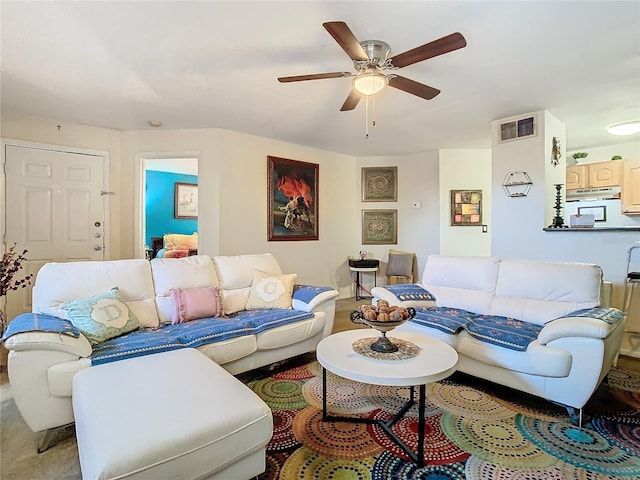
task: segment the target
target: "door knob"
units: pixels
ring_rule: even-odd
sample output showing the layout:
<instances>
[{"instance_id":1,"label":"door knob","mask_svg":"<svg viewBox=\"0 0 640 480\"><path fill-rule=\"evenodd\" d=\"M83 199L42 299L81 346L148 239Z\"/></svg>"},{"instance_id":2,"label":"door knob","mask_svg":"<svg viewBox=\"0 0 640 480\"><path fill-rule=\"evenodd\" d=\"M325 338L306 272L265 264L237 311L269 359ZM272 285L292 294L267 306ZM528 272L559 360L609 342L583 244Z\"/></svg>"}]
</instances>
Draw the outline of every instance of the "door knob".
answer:
<instances>
[{"instance_id":1,"label":"door knob","mask_svg":"<svg viewBox=\"0 0 640 480\"><path fill-rule=\"evenodd\" d=\"M94 249L95 251L99 251L102 250L102 246L98 245L94 245Z\"/></svg>"}]
</instances>

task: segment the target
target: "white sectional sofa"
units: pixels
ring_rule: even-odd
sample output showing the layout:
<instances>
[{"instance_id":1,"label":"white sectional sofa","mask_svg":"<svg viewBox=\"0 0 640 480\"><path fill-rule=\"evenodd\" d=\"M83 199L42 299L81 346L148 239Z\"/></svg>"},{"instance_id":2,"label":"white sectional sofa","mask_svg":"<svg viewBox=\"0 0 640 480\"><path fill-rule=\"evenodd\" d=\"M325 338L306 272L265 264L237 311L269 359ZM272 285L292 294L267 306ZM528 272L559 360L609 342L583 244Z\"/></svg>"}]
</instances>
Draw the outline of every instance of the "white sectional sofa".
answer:
<instances>
[{"instance_id":1,"label":"white sectional sofa","mask_svg":"<svg viewBox=\"0 0 640 480\"><path fill-rule=\"evenodd\" d=\"M398 328L424 333L440 339L456 349L460 358L457 370L526 392L563 405L572 413L578 413L581 422L583 407L616 360L624 328L625 313L614 308L599 308L602 272L598 266L589 264L508 260L485 257L453 257L433 255L427 259L421 283L373 288L373 302L383 298L393 305L418 307L416 318ZM498 330L505 324L520 330L526 328L533 338L526 340L520 347L509 345L511 341L508 334L491 338L491 328L487 329L487 323L495 320ZM476 319L481 325L479 330L473 329ZM458 321L449 324L450 317Z\"/></svg>"},{"instance_id":2,"label":"white sectional sofa","mask_svg":"<svg viewBox=\"0 0 640 480\"><path fill-rule=\"evenodd\" d=\"M249 255L209 257L205 255L178 258L146 260L137 259L91 262L47 263L39 270L33 290L32 313L19 316L11 322L3 338L5 347L9 350L8 370L13 396L20 412L31 430L38 432L74 422L72 395L73 376L79 371L101 363L184 347L195 347L231 374L236 374L314 350L319 341L330 333L333 327L337 291L331 288L305 286L294 291L291 315L300 315L300 319L280 324L268 316L271 311L265 310L266 320L260 325L260 315L252 314L246 331L226 330L224 335L202 334L196 339L162 342L155 341L165 329L170 331L173 306L170 294L172 288L186 289L219 285L225 310L242 311L248 300L255 269L281 276L282 270L272 254ZM75 336L56 330L55 323L66 316L60 305L66 302L99 294L117 286L125 303L146 328L127 334L128 338L142 342L124 353L122 345L104 350L108 342L94 346L81 334ZM178 326L181 332L197 328L202 329L205 322L188 322ZM226 327L235 325L236 317L217 321ZM20 329L18 325L30 323L33 327Z\"/></svg>"}]
</instances>

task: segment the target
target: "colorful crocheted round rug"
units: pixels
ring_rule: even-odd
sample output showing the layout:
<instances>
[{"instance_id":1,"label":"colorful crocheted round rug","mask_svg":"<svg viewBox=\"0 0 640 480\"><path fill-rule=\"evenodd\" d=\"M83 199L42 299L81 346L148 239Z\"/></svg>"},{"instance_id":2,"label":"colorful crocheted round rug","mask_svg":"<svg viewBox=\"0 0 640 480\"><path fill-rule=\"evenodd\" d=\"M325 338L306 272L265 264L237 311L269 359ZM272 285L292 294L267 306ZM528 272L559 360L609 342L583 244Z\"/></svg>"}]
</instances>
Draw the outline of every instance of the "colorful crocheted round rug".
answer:
<instances>
[{"instance_id":1,"label":"colorful crocheted round rug","mask_svg":"<svg viewBox=\"0 0 640 480\"><path fill-rule=\"evenodd\" d=\"M463 450L488 462L495 463L499 465L519 469L525 464L529 469L539 470L554 466L559 460L545 452L532 443L521 434L512 420L493 420L477 419L459 416L446 412L441 416L441 426L446 435Z\"/></svg>"},{"instance_id":2,"label":"colorful crocheted round rug","mask_svg":"<svg viewBox=\"0 0 640 480\"><path fill-rule=\"evenodd\" d=\"M327 395L326 403L328 411L333 414L353 414L369 412L375 408L369 397L365 395L365 385L361 383L346 380L335 376L332 380L327 379L326 385ZM311 405L322 410L323 388L321 379L314 377L306 382L302 389L302 393L306 401Z\"/></svg>"},{"instance_id":3,"label":"colorful crocheted round rug","mask_svg":"<svg viewBox=\"0 0 640 480\"><path fill-rule=\"evenodd\" d=\"M501 419L512 418L515 412L496 402L490 394L468 386L442 383L432 383L427 386L427 397L430 402L437 405L444 410L456 414L481 419Z\"/></svg>"},{"instance_id":4,"label":"colorful crocheted round rug","mask_svg":"<svg viewBox=\"0 0 640 480\"><path fill-rule=\"evenodd\" d=\"M297 380L305 380L311 378L315 375L310 369L309 366L310 364L303 365L278 372L271 376L276 379Z\"/></svg>"},{"instance_id":5,"label":"colorful crocheted round rug","mask_svg":"<svg viewBox=\"0 0 640 480\"><path fill-rule=\"evenodd\" d=\"M465 480L464 469L464 463L455 463L444 465L428 465L424 467L419 467L415 464L399 458L390 453L385 451L377 458L371 474L371 480L387 480L391 479L398 480Z\"/></svg>"},{"instance_id":6,"label":"colorful crocheted round rug","mask_svg":"<svg viewBox=\"0 0 640 480\"><path fill-rule=\"evenodd\" d=\"M605 474L626 477L640 476L640 463L638 455L610 443L601 435L595 431L559 422L548 422L518 414L515 418L515 424L524 437L542 450L566 462L581 468Z\"/></svg>"},{"instance_id":7,"label":"colorful crocheted round rug","mask_svg":"<svg viewBox=\"0 0 640 480\"><path fill-rule=\"evenodd\" d=\"M308 448L319 455L335 458L349 460L359 459L380 454L383 448L377 444L367 431L367 425L363 423L339 422L323 422L322 417L322 412L312 407L308 407L297 414L293 424L293 432L296 438Z\"/></svg>"},{"instance_id":8,"label":"colorful crocheted round rug","mask_svg":"<svg viewBox=\"0 0 640 480\"><path fill-rule=\"evenodd\" d=\"M273 433L272 438L266 448L267 451L272 452L285 451L300 445L300 443L296 438L293 431L293 423L296 416L301 410L272 410L273 426Z\"/></svg>"},{"instance_id":9,"label":"colorful crocheted round rug","mask_svg":"<svg viewBox=\"0 0 640 480\"><path fill-rule=\"evenodd\" d=\"M612 368L607 375L607 382L610 386L621 389L631 391L640 392L640 378L638 375L634 375L629 371L619 368Z\"/></svg>"},{"instance_id":10,"label":"colorful crocheted round rug","mask_svg":"<svg viewBox=\"0 0 640 480\"><path fill-rule=\"evenodd\" d=\"M303 383L301 381L289 380L279 380L272 377L267 378L250 382L247 385L267 403L271 409L279 410L298 409L303 408L308 405L302 394Z\"/></svg>"},{"instance_id":11,"label":"colorful crocheted round rug","mask_svg":"<svg viewBox=\"0 0 640 480\"><path fill-rule=\"evenodd\" d=\"M317 454L305 447L301 447L292 453L287 459L282 467L279 479L329 479L370 480L371 476L371 472L374 466L375 458L371 457L360 460L346 460L327 458Z\"/></svg>"},{"instance_id":12,"label":"colorful crocheted round rug","mask_svg":"<svg viewBox=\"0 0 640 480\"><path fill-rule=\"evenodd\" d=\"M439 465L451 463L462 462L469 457L468 453L462 450L444 434L440 426L440 416L435 416L425 417L425 436L424 461L425 465ZM414 417L403 417L394 424L393 429L394 433L399 436L407 447L416 453L418 444L418 419ZM369 434L383 449L411 463L409 456L379 427L372 425L368 425ZM369 417L376 420L388 421L393 418L392 414L379 410L372 413Z\"/></svg>"},{"instance_id":13,"label":"colorful crocheted round rug","mask_svg":"<svg viewBox=\"0 0 640 480\"><path fill-rule=\"evenodd\" d=\"M465 467L466 480L508 479L511 480L566 480L574 477L565 477L559 469L553 467L537 470L533 470L527 469L519 470L487 462L478 457L472 455L467 461Z\"/></svg>"},{"instance_id":14,"label":"colorful crocheted round rug","mask_svg":"<svg viewBox=\"0 0 640 480\"><path fill-rule=\"evenodd\" d=\"M608 419L600 418L594 418L591 422L593 429L605 437L610 442L624 448L634 451L640 456L640 424L632 424L616 422Z\"/></svg>"}]
</instances>

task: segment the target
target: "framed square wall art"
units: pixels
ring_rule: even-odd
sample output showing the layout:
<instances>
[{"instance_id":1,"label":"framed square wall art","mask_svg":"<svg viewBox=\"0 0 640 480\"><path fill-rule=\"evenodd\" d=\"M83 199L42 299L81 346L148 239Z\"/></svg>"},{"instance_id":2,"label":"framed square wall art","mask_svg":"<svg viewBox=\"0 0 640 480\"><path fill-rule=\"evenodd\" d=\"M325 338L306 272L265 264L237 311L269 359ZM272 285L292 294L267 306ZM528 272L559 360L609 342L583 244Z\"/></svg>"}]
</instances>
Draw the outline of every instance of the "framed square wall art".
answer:
<instances>
[{"instance_id":1,"label":"framed square wall art","mask_svg":"<svg viewBox=\"0 0 640 480\"><path fill-rule=\"evenodd\" d=\"M368 202L397 201L397 167L362 167L362 202Z\"/></svg>"},{"instance_id":2,"label":"framed square wall art","mask_svg":"<svg viewBox=\"0 0 640 480\"><path fill-rule=\"evenodd\" d=\"M198 218L198 184L189 183L175 182L174 189L174 218L183 219Z\"/></svg>"},{"instance_id":3,"label":"framed square wall art","mask_svg":"<svg viewBox=\"0 0 640 480\"><path fill-rule=\"evenodd\" d=\"M269 211L268 230L268 241L285 241L318 240L318 191L319 165L310 163L276 157L267 156L268 170L268 207Z\"/></svg>"},{"instance_id":4,"label":"framed square wall art","mask_svg":"<svg viewBox=\"0 0 640 480\"><path fill-rule=\"evenodd\" d=\"M380 209L378 210L362 210L362 245L393 244L397 244L397 210L393 209L387 210Z\"/></svg>"},{"instance_id":5,"label":"framed square wall art","mask_svg":"<svg viewBox=\"0 0 640 480\"><path fill-rule=\"evenodd\" d=\"M471 226L482 225L482 190L451 190L451 226Z\"/></svg>"}]
</instances>

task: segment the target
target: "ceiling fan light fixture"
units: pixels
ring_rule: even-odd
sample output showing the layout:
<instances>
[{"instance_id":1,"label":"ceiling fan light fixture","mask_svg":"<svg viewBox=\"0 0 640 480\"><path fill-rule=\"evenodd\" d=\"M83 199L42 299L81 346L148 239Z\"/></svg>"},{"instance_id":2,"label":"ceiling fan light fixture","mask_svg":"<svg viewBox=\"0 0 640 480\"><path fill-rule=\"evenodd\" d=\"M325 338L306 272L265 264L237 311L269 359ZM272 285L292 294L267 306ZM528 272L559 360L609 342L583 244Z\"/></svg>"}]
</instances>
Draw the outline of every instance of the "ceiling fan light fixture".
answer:
<instances>
[{"instance_id":1,"label":"ceiling fan light fixture","mask_svg":"<svg viewBox=\"0 0 640 480\"><path fill-rule=\"evenodd\" d=\"M607 127L607 131L611 134L621 136L632 135L640 132L640 120L636 120L615 124Z\"/></svg>"},{"instance_id":2,"label":"ceiling fan light fixture","mask_svg":"<svg viewBox=\"0 0 640 480\"><path fill-rule=\"evenodd\" d=\"M353 80L353 88L359 93L366 96L375 95L384 89L387 85L388 81L386 76L376 71L365 71L356 75Z\"/></svg>"}]
</instances>

